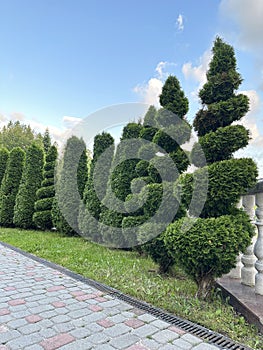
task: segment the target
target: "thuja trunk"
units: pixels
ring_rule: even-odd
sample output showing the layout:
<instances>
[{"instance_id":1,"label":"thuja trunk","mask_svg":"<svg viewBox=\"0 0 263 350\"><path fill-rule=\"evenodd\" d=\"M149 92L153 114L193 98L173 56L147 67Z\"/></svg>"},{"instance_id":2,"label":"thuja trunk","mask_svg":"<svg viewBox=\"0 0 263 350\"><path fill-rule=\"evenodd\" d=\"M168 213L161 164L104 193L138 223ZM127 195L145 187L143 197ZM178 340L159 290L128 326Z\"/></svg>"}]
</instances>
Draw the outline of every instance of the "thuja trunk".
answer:
<instances>
[{"instance_id":1,"label":"thuja trunk","mask_svg":"<svg viewBox=\"0 0 263 350\"><path fill-rule=\"evenodd\" d=\"M199 277L197 280L198 289L196 293L196 297L203 300L208 299L214 286L215 282L214 278L213 277L209 275L204 275L206 276Z\"/></svg>"}]
</instances>

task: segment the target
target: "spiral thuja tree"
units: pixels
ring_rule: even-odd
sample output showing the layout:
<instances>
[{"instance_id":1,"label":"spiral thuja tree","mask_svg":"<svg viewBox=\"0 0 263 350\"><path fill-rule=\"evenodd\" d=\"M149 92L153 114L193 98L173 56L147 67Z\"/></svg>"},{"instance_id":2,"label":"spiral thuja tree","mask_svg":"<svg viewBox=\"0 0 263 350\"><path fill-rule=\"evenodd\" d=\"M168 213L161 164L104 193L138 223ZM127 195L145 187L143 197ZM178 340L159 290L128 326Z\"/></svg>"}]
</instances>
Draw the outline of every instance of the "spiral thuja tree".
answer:
<instances>
[{"instance_id":1,"label":"spiral thuja tree","mask_svg":"<svg viewBox=\"0 0 263 350\"><path fill-rule=\"evenodd\" d=\"M246 95L235 93L243 80L237 70L234 48L217 36L212 50L213 56L207 72L207 81L199 92L199 96L203 105L202 109L197 113L193 123L194 128L199 137L199 142L194 145L192 152L192 162L201 168L193 174L187 174L180 178L185 205L189 206L193 192L195 178L202 178L204 174L208 173L208 191L204 194L201 185L198 200L206 194L207 198L199 218L195 221L189 218L188 223L190 228L186 232L187 223L183 226L181 220L169 226L165 235L165 243L170 252L182 267L194 280L198 286L197 296L204 298L208 296L214 283L214 279L228 272L235 266L236 258L239 252L244 250L250 243L254 230L246 214L236 208L240 196L256 183L257 175L257 167L253 160L249 158L234 159L234 152L246 146L249 141L249 132L244 126L232 123L240 120L249 111L249 101ZM199 156L202 149L206 157L207 165L205 165ZM194 205L190 215L196 215Z\"/></svg>"},{"instance_id":2,"label":"spiral thuja tree","mask_svg":"<svg viewBox=\"0 0 263 350\"><path fill-rule=\"evenodd\" d=\"M173 262L164 245L161 234L169 223L185 213L179 206L179 201L174 197L172 185L180 173L186 170L190 161L180 146L190 138L191 129L185 118L188 108L188 101L184 94L176 77L170 76L165 83L159 100L163 108L157 111L154 106L150 106L145 116L142 125L129 123L124 131L129 130L134 140L134 145L128 145L124 153L126 160L120 164L113 180L117 184L116 188L120 188L118 179L122 179L124 191L120 192L120 199L124 201L125 212L118 215L118 225L122 224L122 238L128 248L143 244L142 249L146 252L159 264L161 272L166 272ZM131 155L134 154L134 160Z\"/></svg>"},{"instance_id":3,"label":"spiral thuja tree","mask_svg":"<svg viewBox=\"0 0 263 350\"><path fill-rule=\"evenodd\" d=\"M122 232L122 219L128 215L124 207L124 203L128 195L131 194L131 183L133 179L137 177L136 166L139 161L137 152L140 141L140 132L142 128L142 124L133 122L127 124L123 129L119 144L116 150L114 157L112 161L109 181L108 181L106 194L103 203L100 218L99 230L105 244L109 246L122 247L126 247L126 242Z\"/></svg>"},{"instance_id":4,"label":"spiral thuja tree","mask_svg":"<svg viewBox=\"0 0 263 350\"><path fill-rule=\"evenodd\" d=\"M57 155L57 148L53 145L46 149L47 153L46 157L46 161L44 167L44 178L41 184L41 186L38 190L36 194L37 195L37 199L35 203L35 211L33 216L33 220L36 226L37 227L43 230L50 230L53 226L51 212L55 195L54 180L55 170Z\"/></svg>"}]
</instances>

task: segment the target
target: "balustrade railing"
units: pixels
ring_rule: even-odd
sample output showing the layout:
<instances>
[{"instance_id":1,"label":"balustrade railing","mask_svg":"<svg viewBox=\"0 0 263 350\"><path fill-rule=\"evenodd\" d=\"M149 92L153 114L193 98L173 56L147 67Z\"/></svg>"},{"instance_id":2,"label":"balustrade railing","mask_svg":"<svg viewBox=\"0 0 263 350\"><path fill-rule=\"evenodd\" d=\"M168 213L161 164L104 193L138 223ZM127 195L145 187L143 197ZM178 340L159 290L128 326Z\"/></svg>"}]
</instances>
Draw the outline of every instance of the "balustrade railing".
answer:
<instances>
[{"instance_id":1,"label":"balustrade railing","mask_svg":"<svg viewBox=\"0 0 263 350\"><path fill-rule=\"evenodd\" d=\"M240 254L237 258L237 264L236 268L231 271L228 276L231 278L240 278L240 282L245 285L255 288L255 293L263 296L263 179L260 179L254 189L250 190L246 195L242 196L239 206L243 207L251 219L252 222L255 226L255 235L252 240L250 245L244 254Z\"/></svg>"}]
</instances>

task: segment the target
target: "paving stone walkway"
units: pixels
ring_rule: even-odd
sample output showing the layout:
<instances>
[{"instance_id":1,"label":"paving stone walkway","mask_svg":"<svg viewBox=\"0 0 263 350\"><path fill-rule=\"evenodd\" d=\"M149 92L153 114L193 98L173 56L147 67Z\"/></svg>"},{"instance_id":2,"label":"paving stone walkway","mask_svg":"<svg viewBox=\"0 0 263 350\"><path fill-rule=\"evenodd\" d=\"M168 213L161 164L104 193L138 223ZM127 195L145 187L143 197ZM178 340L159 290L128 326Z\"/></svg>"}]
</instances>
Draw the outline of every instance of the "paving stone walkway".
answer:
<instances>
[{"instance_id":1,"label":"paving stone walkway","mask_svg":"<svg viewBox=\"0 0 263 350\"><path fill-rule=\"evenodd\" d=\"M14 350L18 349L35 350L53 350L57 349L70 350L113 350L117 349L134 350L159 349L164 350L187 349L202 350L215 350L219 347L204 342L199 338L157 318L120 300L114 298L88 285L6 247L0 244L0 350Z\"/></svg>"}]
</instances>

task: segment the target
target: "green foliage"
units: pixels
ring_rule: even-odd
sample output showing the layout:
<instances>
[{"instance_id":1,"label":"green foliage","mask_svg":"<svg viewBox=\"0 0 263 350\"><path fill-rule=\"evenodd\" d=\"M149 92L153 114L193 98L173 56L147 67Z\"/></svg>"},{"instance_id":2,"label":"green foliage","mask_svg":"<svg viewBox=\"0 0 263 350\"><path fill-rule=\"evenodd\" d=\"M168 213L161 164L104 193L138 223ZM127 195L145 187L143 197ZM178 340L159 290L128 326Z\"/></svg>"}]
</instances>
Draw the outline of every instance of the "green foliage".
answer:
<instances>
[{"instance_id":1,"label":"green foliage","mask_svg":"<svg viewBox=\"0 0 263 350\"><path fill-rule=\"evenodd\" d=\"M7 149L5 148L0 148L0 186L5 173L7 164L8 163L9 153Z\"/></svg>"},{"instance_id":2,"label":"green foliage","mask_svg":"<svg viewBox=\"0 0 263 350\"><path fill-rule=\"evenodd\" d=\"M234 49L220 38L216 38L213 48L213 55L207 74L207 82L200 91L199 94L203 107L197 114L193 123L199 137L199 142L193 146L191 157L194 164L203 167L193 173L181 177L176 185L175 192L181 190L184 205L188 207L189 215L201 217L187 230L180 227L180 222L173 224L168 232L168 241L169 248L178 258L184 269L195 281L198 285L198 296L205 297L209 295L214 279L229 271L234 266L238 253L249 245L253 230L248 219L239 214L236 207L241 195L246 193L249 188L255 185L258 174L257 167L253 160L248 158L238 159L233 159L233 153L247 145L249 141L249 131L240 125L230 125L235 121L239 120L249 111L249 101L247 96L235 93L242 81L241 77L237 70ZM205 204L201 213L200 202ZM202 152L205 156L208 165L206 166ZM208 190L207 187L206 178L208 178Z\"/></svg>"},{"instance_id":3,"label":"green foliage","mask_svg":"<svg viewBox=\"0 0 263 350\"><path fill-rule=\"evenodd\" d=\"M84 206L80 208L79 217L78 221L80 230L85 237L97 242L101 242L102 238L98 229L98 219L99 221L102 206L101 201L106 196L106 186L108 179L111 164L114 152L114 138L108 133L104 132L95 136L93 148L93 158L91 161L89 177L84 190L83 199ZM100 161L99 165L97 164L98 160ZM98 165L98 169L96 169L96 165ZM96 183L94 183L94 175L95 179Z\"/></svg>"},{"instance_id":4,"label":"green foliage","mask_svg":"<svg viewBox=\"0 0 263 350\"><path fill-rule=\"evenodd\" d=\"M0 224L3 226L13 226L14 207L23 171L24 164L25 158L25 153L22 149L17 147L11 150L9 159L7 163L6 171L1 185L0 194Z\"/></svg>"},{"instance_id":5,"label":"green foliage","mask_svg":"<svg viewBox=\"0 0 263 350\"><path fill-rule=\"evenodd\" d=\"M35 211L33 215L33 220L36 226L43 230L47 230L53 228L52 217L51 212L55 195L55 189L54 185L55 175L55 170L57 155L57 148L54 146L49 146L46 157L46 162L44 166L44 178L41 184L41 186L37 191L36 196L37 194L37 199L34 206L35 207Z\"/></svg>"},{"instance_id":6,"label":"green foliage","mask_svg":"<svg viewBox=\"0 0 263 350\"><path fill-rule=\"evenodd\" d=\"M230 125L232 122L240 120L249 110L249 100L247 96L242 94L239 94L230 98L226 101L222 101L208 105L206 109L201 109L197 114L194 120L193 125L195 130L198 134L198 136L202 136L211 131L216 131L220 127L224 127Z\"/></svg>"},{"instance_id":7,"label":"green foliage","mask_svg":"<svg viewBox=\"0 0 263 350\"><path fill-rule=\"evenodd\" d=\"M208 164L223 160L230 159L233 157L233 153L238 150L247 146L249 142L249 132L244 126L240 125L233 125L219 128L214 132L210 132L203 136L198 138L199 145L197 144L194 145L192 151L192 155L191 155L193 163L197 166L199 166L199 147L201 146L205 156L207 164Z\"/></svg>"},{"instance_id":8,"label":"green foliage","mask_svg":"<svg viewBox=\"0 0 263 350\"><path fill-rule=\"evenodd\" d=\"M44 187L43 182L41 183L42 187L38 189L37 194L37 199L40 199L53 197L55 196L54 179L53 181L53 185L45 186Z\"/></svg>"},{"instance_id":9,"label":"green foliage","mask_svg":"<svg viewBox=\"0 0 263 350\"><path fill-rule=\"evenodd\" d=\"M242 79L240 75L236 70L237 68L235 55L233 47L223 42L221 38L217 37L212 50L213 54L213 58L210 63L209 68L207 75L208 82L204 85L199 95L203 103L208 104L221 101L226 100L232 97L234 91L238 89L239 85L242 83Z\"/></svg>"},{"instance_id":10,"label":"green foliage","mask_svg":"<svg viewBox=\"0 0 263 350\"><path fill-rule=\"evenodd\" d=\"M36 212L34 214L33 219L36 213L37 212L42 211L51 210L53 202L53 198L51 197L47 198L44 198L37 200L35 204L35 208ZM48 229L52 228L52 221L51 223ZM45 229L45 227L41 226L43 227L39 226L43 229ZM37 224L36 221L35 223Z\"/></svg>"},{"instance_id":11,"label":"green foliage","mask_svg":"<svg viewBox=\"0 0 263 350\"><path fill-rule=\"evenodd\" d=\"M138 177L143 177L148 175L148 170L149 162L145 160L140 160L136 165L136 172Z\"/></svg>"},{"instance_id":12,"label":"green foliage","mask_svg":"<svg viewBox=\"0 0 263 350\"><path fill-rule=\"evenodd\" d=\"M169 155L173 161L176 166L177 170L180 173L178 174L182 173L187 170L187 169L190 164L190 159L189 161L190 156L188 152L179 148L177 150L170 153Z\"/></svg>"},{"instance_id":13,"label":"green foliage","mask_svg":"<svg viewBox=\"0 0 263 350\"><path fill-rule=\"evenodd\" d=\"M32 142L38 140L38 135L33 131L29 125L25 125L20 123L20 121L16 121L14 122L10 121L7 125L8 126L4 126L0 132L0 147L5 147L9 150L11 150L15 147L20 147L24 150L26 150Z\"/></svg>"},{"instance_id":14,"label":"green foliage","mask_svg":"<svg viewBox=\"0 0 263 350\"><path fill-rule=\"evenodd\" d=\"M138 176L137 175L136 167L140 160L136 159L127 159L118 165L114 170L112 174L111 183L112 189L117 198L118 198L123 201L124 201L127 196L131 193L131 181Z\"/></svg>"},{"instance_id":15,"label":"green foliage","mask_svg":"<svg viewBox=\"0 0 263 350\"><path fill-rule=\"evenodd\" d=\"M175 76L169 76L166 80L164 85L162 89L162 92L160 96L160 103L162 107L170 111L176 115L180 118L182 118L187 114L189 106L188 100L185 96L183 91L180 86L180 84L178 80Z\"/></svg>"},{"instance_id":16,"label":"green foliage","mask_svg":"<svg viewBox=\"0 0 263 350\"><path fill-rule=\"evenodd\" d=\"M109 205L109 207L102 207L99 223L98 225L99 231L102 237L104 244L109 247L119 247L121 248L126 247L126 241L122 233L122 223L123 219L126 215L122 213L115 210L111 210ZM110 204L110 200L108 198L107 202Z\"/></svg>"},{"instance_id":17,"label":"green foliage","mask_svg":"<svg viewBox=\"0 0 263 350\"><path fill-rule=\"evenodd\" d=\"M145 217L143 216L128 216L123 218L122 223L122 232L125 242L125 246L128 247L136 247L138 244L138 227L144 223L145 221Z\"/></svg>"},{"instance_id":18,"label":"green foliage","mask_svg":"<svg viewBox=\"0 0 263 350\"><path fill-rule=\"evenodd\" d=\"M149 241L142 246L142 250L149 256L151 257L154 262L158 264L159 269L159 273L164 274L168 273L170 268L176 263L174 258L167 248L164 242L164 231L161 234ZM145 236L149 236L153 234L155 230L159 233L158 226L150 224L144 225L144 226L140 236L141 239L145 239Z\"/></svg>"},{"instance_id":19,"label":"green foliage","mask_svg":"<svg viewBox=\"0 0 263 350\"><path fill-rule=\"evenodd\" d=\"M240 211L235 215L229 215L216 218L198 219L182 219L168 226L164 239L165 244L171 255L187 274L197 283L198 287L197 296L201 298L207 298L214 283L214 279L227 273L236 265L236 257L240 251L244 252L246 247L250 244L251 239L255 232L253 226L245 212Z\"/></svg>"},{"instance_id":20,"label":"green foliage","mask_svg":"<svg viewBox=\"0 0 263 350\"><path fill-rule=\"evenodd\" d=\"M43 136L43 145L45 153L46 154L47 154L51 146L51 139L50 134L48 128L45 131L45 132Z\"/></svg>"},{"instance_id":21,"label":"green foliage","mask_svg":"<svg viewBox=\"0 0 263 350\"><path fill-rule=\"evenodd\" d=\"M158 130L157 128L149 126L145 126L141 129L140 133L140 137L146 140L151 141L152 141L155 135Z\"/></svg>"},{"instance_id":22,"label":"green foliage","mask_svg":"<svg viewBox=\"0 0 263 350\"><path fill-rule=\"evenodd\" d=\"M81 198L82 199L84 194L84 190L88 179L88 169L87 165L88 159L86 150L86 146L80 156L77 172L77 177L78 191ZM84 141L82 140L83 141L83 145L84 145Z\"/></svg>"},{"instance_id":23,"label":"green foliage","mask_svg":"<svg viewBox=\"0 0 263 350\"><path fill-rule=\"evenodd\" d=\"M21 181L16 199L13 222L14 222L15 226L23 228L31 228L35 227L33 220L34 208L34 204L36 200L36 191L40 188L41 182L43 178L44 154L43 149L33 142L28 148L26 155L26 161Z\"/></svg>"},{"instance_id":24,"label":"green foliage","mask_svg":"<svg viewBox=\"0 0 263 350\"><path fill-rule=\"evenodd\" d=\"M76 137L77 136L72 136L67 141L64 151L62 163L58 169L60 169L57 175L57 180L55 185L56 191L56 200L54 201L51 213L52 215L52 220L55 227L64 234L73 235L79 232L78 221L79 207L80 205L83 185L81 184L85 181L82 177L78 177L81 173L84 178L87 176L78 170L87 168L87 164L81 164L86 158L81 156L86 152L86 146L83 140Z\"/></svg>"},{"instance_id":25,"label":"green foliage","mask_svg":"<svg viewBox=\"0 0 263 350\"><path fill-rule=\"evenodd\" d=\"M134 123L128 123L123 129L122 133L121 140L137 138L139 138L140 134L140 133L142 129L143 128L141 124L133 122Z\"/></svg>"},{"instance_id":26,"label":"green foliage","mask_svg":"<svg viewBox=\"0 0 263 350\"><path fill-rule=\"evenodd\" d=\"M148 110L144 117L143 122L143 126L146 127L144 126L149 126L154 127L156 122L155 120L157 112L156 108L152 105L151 105Z\"/></svg>"},{"instance_id":27,"label":"green foliage","mask_svg":"<svg viewBox=\"0 0 263 350\"><path fill-rule=\"evenodd\" d=\"M177 149L179 147L177 142L164 131L160 129L155 135L153 139L153 142L157 144L160 147L166 152L168 153L173 151Z\"/></svg>"},{"instance_id":28,"label":"green foliage","mask_svg":"<svg viewBox=\"0 0 263 350\"><path fill-rule=\"evenodd\" d=\"M252 187L256 184L258 173L256 164L251 158L238 159L226 160L212 164L195 172L195 174L188 174L179 178L182 185L182 198L184 203L188 208L192 197L194 189L199 193L199 199L206 194L207 198L204 207L200 216L204 218L213 217L217 217L223 215L232 214L235 210L237 204L241 195L246 193L248 189ZM208 177L208 188L207 193L202 186L202 182L194 181L195 177L201 179L206 177L205 171L207 171ZM190 215L195 215L194 206Z\"/></svg>"}]
</instances>

